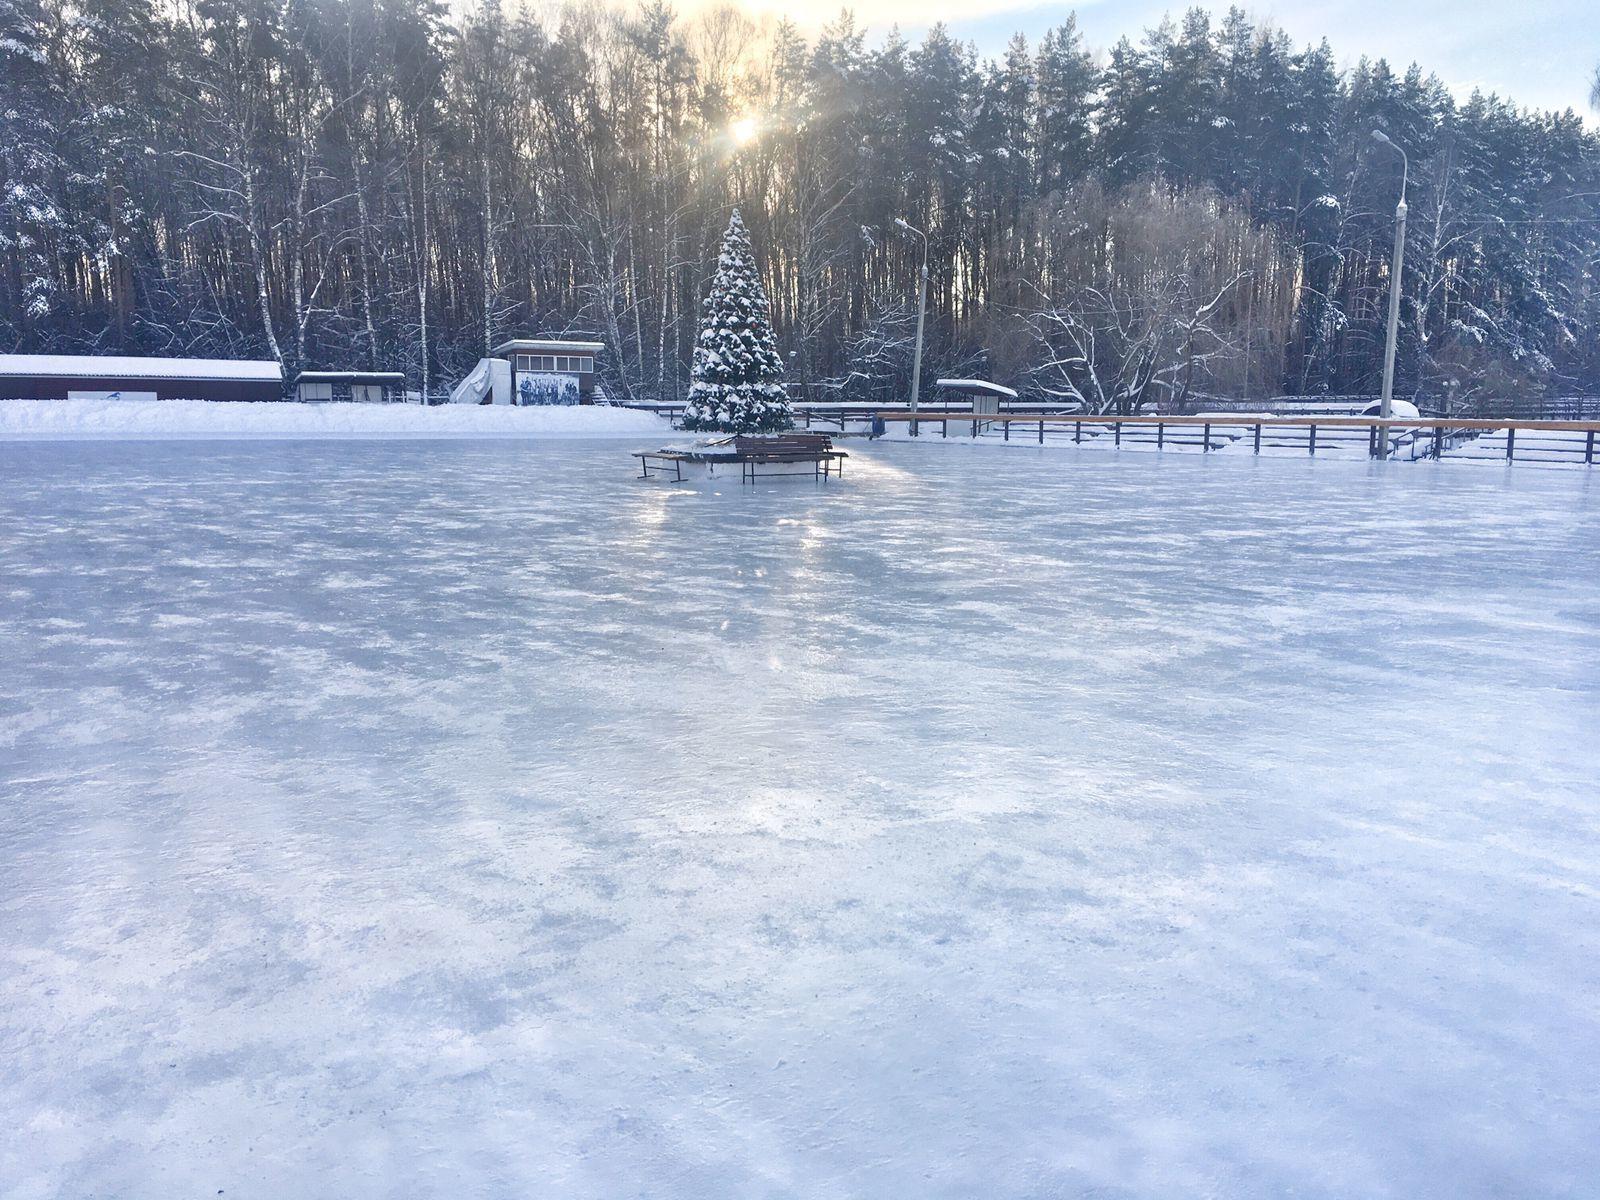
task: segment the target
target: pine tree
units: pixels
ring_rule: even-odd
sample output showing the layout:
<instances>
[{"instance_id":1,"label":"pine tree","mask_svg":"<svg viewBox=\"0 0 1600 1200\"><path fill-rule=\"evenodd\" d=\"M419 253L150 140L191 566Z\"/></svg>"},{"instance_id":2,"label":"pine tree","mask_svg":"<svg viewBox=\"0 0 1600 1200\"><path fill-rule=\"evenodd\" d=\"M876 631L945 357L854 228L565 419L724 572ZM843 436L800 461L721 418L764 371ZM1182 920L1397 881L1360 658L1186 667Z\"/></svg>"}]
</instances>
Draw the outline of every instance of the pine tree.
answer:
<instances>
[{"instance_id":1,"label":"pine tree","mask_svg":"<svg viewBox=\"0 0 1600 1200\"><path fill-rule=\"evenodd\" d=\"M748 233L736 208L723 238L717 272L704 302L683 426L692 430L734 432L771 432L792 428L792 414L782 378L783 366L771 326L768 301L758 273Z\"/></svg>"},{"instance_id":2,"label":"pine tree","mask_svg":"<svg viewBox=\"0 0 1600 1200\"><path fill-rule=\"evenodd\" d=\"M1084 48L1074 14L1068 13L1065 22L1042 38L1036 64L1036 114L1034 120L1035 151L1039 194L1063 191L1090 172L1093 132L1090 118L1100 75L1091 54Z\"/></svg>"},{"instance_id":3,"label":"pine tree","mask_svg":"<svg viewBox=\"0 0 1600 1200\"><path fill-rule=\"evenodd\" d=\"M0 340L37 349L50 339L38 336L37 327L49 317L58 299L53 245L70 242L71 222L66 207L59 202L60 179L67 174L66 164L56 147L61 134L54 116L64 106L59 81L48 54L49 20L39 0L0 0L0 135Z\"/></svg>"}]
</instances>

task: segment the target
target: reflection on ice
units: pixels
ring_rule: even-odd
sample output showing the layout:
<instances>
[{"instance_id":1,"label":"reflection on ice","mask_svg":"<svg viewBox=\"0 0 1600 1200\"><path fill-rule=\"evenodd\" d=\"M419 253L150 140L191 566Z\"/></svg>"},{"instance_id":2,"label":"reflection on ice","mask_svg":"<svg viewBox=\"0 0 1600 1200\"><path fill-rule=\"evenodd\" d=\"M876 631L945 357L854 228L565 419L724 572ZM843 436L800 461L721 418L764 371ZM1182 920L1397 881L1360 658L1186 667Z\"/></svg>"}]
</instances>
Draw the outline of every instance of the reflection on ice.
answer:
<instances>
[{"instance_id":1,"label":"reflection on ice","mask_svg":"<svg viewBox=\"0 0 1600 1200\"><path fill-rule=\"evenodd\" d=\"M1595 895L1599 894L1600 526L1590 477L1303 460L1012 451L993 455L856 443L843 481L641 483L618 444L372 443L0 445L0 1113L0 1195L793 1196L1557 1195L1600 1173Z\"/></svg>"}]
</instances>

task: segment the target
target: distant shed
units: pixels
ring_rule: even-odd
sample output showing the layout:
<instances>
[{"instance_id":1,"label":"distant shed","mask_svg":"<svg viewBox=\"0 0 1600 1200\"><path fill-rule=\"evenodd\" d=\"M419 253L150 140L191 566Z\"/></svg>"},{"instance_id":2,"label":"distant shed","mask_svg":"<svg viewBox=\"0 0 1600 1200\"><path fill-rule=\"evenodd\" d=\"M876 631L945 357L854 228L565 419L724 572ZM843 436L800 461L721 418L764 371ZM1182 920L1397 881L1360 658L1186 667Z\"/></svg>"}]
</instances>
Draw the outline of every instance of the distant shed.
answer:
<instances>
[{"instance_id":1,"label":"distant shed","mask_svg":"<svg viewBox=\"0 0 1600 1200\"><path fill-rule=\"evenodd\" d=\"M223 401L274 401L283 400L283 378L279 363L271 360L223 360L113 356L0 354L0 399L119 399L142 400L193 399Z\"/></svg>"},{"instance_id":2,"label":"distant shed","mask_svg":"<svg viewBox=\"0 0 1600 1200\"><path fill-rule=\"evenodd\" d=\"M1016 390L990 381L975 379L941 378L936 381L936 387L944 391L970 397L971 410L974 414L997 415L1000 411L1002 403L1017 400L1018 394ZM980 424L974 423L974 435L985 430L989 423Z\"/></svg>"},{"instance_id":3,"label":"distant shed","mask_svg":"<svg viewBox=\"0 0 1600 1200\"><path fill-rule=\"evenodd\" d=\"M540 337L511 339L494 348L492 354L510 361L512 371L512 403L534 403L532 397L547 380L570 380L579 404L594 404L597 355L605 348L602 342Z\"/></svg>"},{"instance_id":4,"label":"distant shed","mask_svg":"<svg viewBox=\"0 0 1600 1200\"><path fill-rule=\"evenodd\" d=\"M302 402L333 401L380 403L396 402L404 400L405 375L400 372L353 371L301 371L296 379L295 397Z\"/></svg>"},{"instance_id":5,"label":"distant shed","mask_svg":"<svg viewBox=\"0 0 1600 1200\"><path fill-rule=\"evenodd\" d=\"M981 400L989 401L996 405L1003 400L1008 401L1017 399L1019 393L1011 388L985 380L971 379L941 378L936 381L936 387L951 392L972 397L975 411L980 411L977 403ZM997 408L989 408L985 411L997 411Z\"/></svg>"}]
</instances>

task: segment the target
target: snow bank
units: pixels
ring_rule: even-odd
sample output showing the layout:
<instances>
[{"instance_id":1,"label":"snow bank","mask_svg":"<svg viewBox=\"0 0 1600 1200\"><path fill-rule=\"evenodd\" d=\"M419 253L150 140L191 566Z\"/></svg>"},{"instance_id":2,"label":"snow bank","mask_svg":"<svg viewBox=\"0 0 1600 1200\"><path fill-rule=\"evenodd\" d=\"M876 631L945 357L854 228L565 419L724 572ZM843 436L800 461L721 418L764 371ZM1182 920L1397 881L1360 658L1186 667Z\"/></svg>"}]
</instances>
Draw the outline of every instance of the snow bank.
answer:
<instances>
[{"instance_id":1,"label":"snow bank","mask_svg":"<svg viewBox=\"0 0 1600 1200\"><path fill-rule=\"evenodd\" d=\"M0 440L44 439L209 437L216 438L461 437L526 437L535 438L632 437L660 433L670 426L654 413L610 407L574 406L553 407L380 405L348 403L217 403L202 401L0 400Z\"/></svg>"}]
</instances>

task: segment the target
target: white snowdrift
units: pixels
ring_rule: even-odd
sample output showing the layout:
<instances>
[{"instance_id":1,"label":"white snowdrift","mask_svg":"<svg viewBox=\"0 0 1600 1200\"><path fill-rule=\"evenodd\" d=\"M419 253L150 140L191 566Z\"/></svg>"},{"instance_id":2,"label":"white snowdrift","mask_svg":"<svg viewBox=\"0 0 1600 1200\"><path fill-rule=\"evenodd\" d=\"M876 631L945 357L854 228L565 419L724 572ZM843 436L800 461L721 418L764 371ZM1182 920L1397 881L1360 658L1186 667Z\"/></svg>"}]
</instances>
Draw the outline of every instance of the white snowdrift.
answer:
<instances>
[{"instance_id":1,"label":"white snowdrift","mask_svg":"<svg viewBox=\"0 0 1600 1200\"><path fill-rule=\"evenodd\" d=\"M0 400L0 440L205 437L222 438L460 437L593 438L659 434L670 427L664 419L652 413L609 407L575 406L532 407L451 405L426 408L414 405L262 403L222 403L199 401Z\"/></svg>"}]
</instances>

